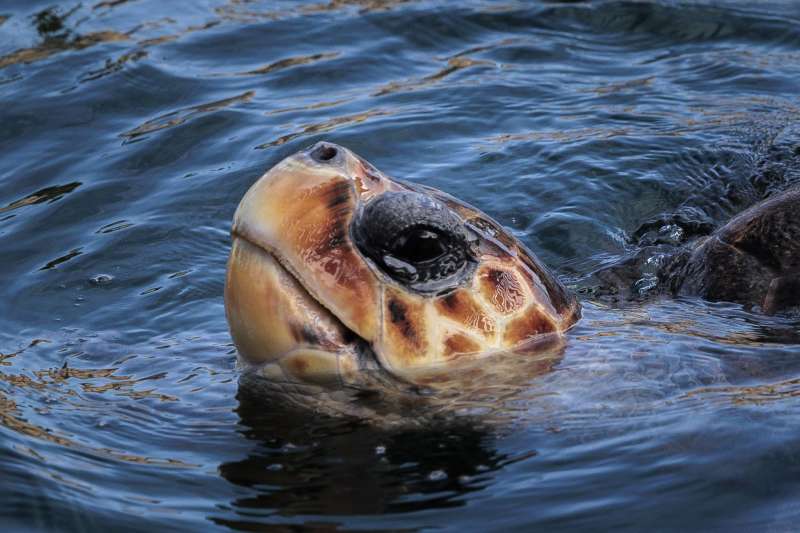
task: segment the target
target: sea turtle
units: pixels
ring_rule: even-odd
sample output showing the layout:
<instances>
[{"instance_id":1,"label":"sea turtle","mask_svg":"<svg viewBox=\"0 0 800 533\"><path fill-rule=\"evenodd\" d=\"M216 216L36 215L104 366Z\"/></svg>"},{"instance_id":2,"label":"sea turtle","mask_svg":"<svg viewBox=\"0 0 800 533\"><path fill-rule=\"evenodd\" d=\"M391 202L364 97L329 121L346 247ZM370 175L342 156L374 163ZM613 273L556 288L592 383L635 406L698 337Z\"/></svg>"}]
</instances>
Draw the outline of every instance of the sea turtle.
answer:
<instances>
[{"instance_id":1,"label":"sea turtle","mask_svg":"<svg viewBox=\"0 0 800 533\"><path fill-rule=\"evenodd\" d=\"M567 330L580 318L580 303L534 255L486 214L438 190L392 179L346 148L322 141L279 162L248 190L235 213L225 292L226 312L233 338L244 366L272 379L337 386L363 383L365 374L414 383L421 372L493 352L533 353L558 344Z\"/></svg>"},{"instance_id":2,"label":"sea turtle","mask_svg":"<svg viewBox=\"0 0 800 533\"><path fill-rule=\"evenodd\" d=\"M560 344L566 331L581 317L579 301L529 250L484 213L436 189L392 179L347 149L324 141L282 160L251 187L236 210L225 294L226 310L231 332L244 367L274 381L333 386L365 384L365 376L390 382L420 383L430 368L451 370L454 360L469 361L492 352L540 353ZM713 233L665 251L663 247L644 247L635 258L595 273L602 290L625 288L640 276L642 263L658 254L660 265L654 293L692 294L709 299L739 302L771 314L800 307L800 186L776 194L746 210Z\"/></svg>"}]
</instances>

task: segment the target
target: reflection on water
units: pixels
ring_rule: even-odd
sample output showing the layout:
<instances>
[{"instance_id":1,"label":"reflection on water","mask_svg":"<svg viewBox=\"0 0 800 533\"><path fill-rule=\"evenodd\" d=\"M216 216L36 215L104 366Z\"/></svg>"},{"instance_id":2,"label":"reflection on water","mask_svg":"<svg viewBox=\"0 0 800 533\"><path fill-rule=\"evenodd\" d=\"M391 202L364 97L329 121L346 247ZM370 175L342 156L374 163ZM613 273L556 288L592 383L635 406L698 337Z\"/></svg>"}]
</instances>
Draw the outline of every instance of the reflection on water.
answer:
<instances>
[{"instance_id":1,"label":"reflection on water","mask_svg":"<svg viewBox=\"0 0 800 533\"><path fill-rule=\"evenodd\" d=\"M172 112L148 121L127 132L121 134L126 140L131 141L145 134L179 125L191 119L204 113L210 113L226 107L241 103L245 103L252 99L255 93L252 90L247 92L228 98Z\"/></svg>"},{"instance_id":2,"label":"reflection on water","mask_svg":"<svg viewBox=\"0 0 800 533\"><path fill-rule=\"evenodd\" d=\"M4 207L0 208L0 213L13 210L25 206L48 201L53 202L59 199L64 195L72 191L82 184L79 182L73 182L67 184L48 187L37 191L23 198L12 202Z\"/></svg>"},{"instance_id":3,"label":"reflection on water","mask_svg":"<svg viewBox=\"0 0 800 533\"><path fill-rule=\"evenodd\" d=\"M493 444L493 437L478 426L453 420L450 424L395 432L377 429L371 424L333 420L287 428L281 411L265 414L260 406L242 405L239 409L246 437L259 444L258 451L244 459L221 465L220 472L230 482L253 489L253 495L233 502L237 508L259 510L275 509L287 516L307 514L344 515L376 515L384 513L406 513L431 508L460 506L459 497L487 486L497 470L516 460L498 453Z\"/></svg>"},{"instance_id":4,"label":"reflection on water","mask_svg":"<svg viewBox=\"0 0 800 533\"><path fill-rule=\"evenodd\" d=\"M463 529L793 531L799 518L797 430L800 324L795 316L764 317L730 304L655 297L651 287L663 258L765 196L800 182L797 82L800 71L800 27L794 6L786 2L486 2L448 3L388 1L321 2L208 0L180 5L153 0L41 3L10 1L0 6L0 179L0 456L1 516L8 529L315 529L413 530L447 527ZM323 138L349 147L394 176L439 188L483 209L526 243L581 296L586 314L560 350L529 360L487 359L476 366L429 376L431 395L391 394L332 397L315 390L310 403L241 383L221 304L230 221L241 196L264 170L284 157Z\"/></svg>"},{"instance_id":5,"label":"reflection on water","mask_svg":"<svg viewBox=\"0 0 800 533\"><path fill-rule=\"evenodd\" d=\"M36 29L42 39L41 44L28 48L19 49L0 58L0 68L20 63L30 63L44 59L54 54L70 49L79 50L105 42L127 40L127 35L113 31L99 31L82 35L73 33L64 26L66 20L79 9L75 7L63 14L59 14L55 9L48 9L37 13L34 17Z\"/></svg>"}]
</instances>

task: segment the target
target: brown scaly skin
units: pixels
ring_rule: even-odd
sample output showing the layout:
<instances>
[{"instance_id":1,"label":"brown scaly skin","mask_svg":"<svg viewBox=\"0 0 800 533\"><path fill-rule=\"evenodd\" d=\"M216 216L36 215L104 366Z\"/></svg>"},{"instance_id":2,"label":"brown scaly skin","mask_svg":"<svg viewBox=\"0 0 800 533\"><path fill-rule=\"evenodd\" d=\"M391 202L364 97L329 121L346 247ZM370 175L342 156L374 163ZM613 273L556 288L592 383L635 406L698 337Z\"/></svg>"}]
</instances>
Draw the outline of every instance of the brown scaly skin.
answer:
<instances>
[{"instance_id":1,"label":"brown scaly skin","mask_svg":"<svg viewBox=\"0 0 800 533\"><path fill-rule=\"evenodd\" d=\"M360 383L362 374L372 370L399 381L412 382L432 369L450 368L456 359L473 360L485 353L508 352L523 358L563 342L563 334L581 317L578 301L528 250L485 214L433 188L414 186L393 180L347 149L326 142L284 159L258 180L245 195L236 211L225 292L226 314L242 363L270 378L332 387ZM353 219L381 194L405 192L428 198L455 220L469 240L469 264L456 284L437 291L416 291L391 276L360 250L353 238Z\"/></svg>"}]
</instances>

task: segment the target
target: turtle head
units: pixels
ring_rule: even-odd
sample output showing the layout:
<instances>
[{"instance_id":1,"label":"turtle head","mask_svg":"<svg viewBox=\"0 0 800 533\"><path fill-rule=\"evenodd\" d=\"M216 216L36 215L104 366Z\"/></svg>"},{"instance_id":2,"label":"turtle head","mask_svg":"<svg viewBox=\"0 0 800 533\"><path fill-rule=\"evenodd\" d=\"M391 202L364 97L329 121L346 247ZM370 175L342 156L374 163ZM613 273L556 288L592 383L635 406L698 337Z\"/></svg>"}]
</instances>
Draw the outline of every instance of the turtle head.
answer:
<instances>
[{"instance_id":1,"label":"turtle head","mask_svg":"<svg viewBox=\"0 0 800 533\"><path fill-rule=\"evenodd\" d=\"M304 379L338 380L371 364L410 380L417 370L447 364L457 358L490 352L531 353L560 340L563 334L581 315L576 298L520 243L486 215L440 191L392 179L347 149L324 141L282 160L251 187L236 210L232 233L233 241L225 292L226 309L233 339L245 363L278 363L284 373Z\"/></svg>"}]
</instances>

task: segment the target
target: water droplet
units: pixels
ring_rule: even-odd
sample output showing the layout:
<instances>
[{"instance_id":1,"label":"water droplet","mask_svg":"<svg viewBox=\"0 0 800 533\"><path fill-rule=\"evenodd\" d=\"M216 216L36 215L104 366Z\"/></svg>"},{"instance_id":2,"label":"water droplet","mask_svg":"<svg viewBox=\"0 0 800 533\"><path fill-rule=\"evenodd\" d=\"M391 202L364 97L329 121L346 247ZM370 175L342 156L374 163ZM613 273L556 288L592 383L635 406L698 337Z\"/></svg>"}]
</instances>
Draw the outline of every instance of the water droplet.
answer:
<instances>
[{"instance_id":1,"label":"water droplet","mask_svg":"<svg viewBox=\"0 0 800 533\"><path fill-rule=\"evenodd\" d=\"M654 289L658 287L658 280L656 276L652 275L646 275L634 283L634 289L641 295L645 295Z\"/></svg>"},{"instance_id":2,"label":"water droplet","mask_svg":"<svg viewBox=\"0 0 800 533\"><path fill-rule=\"evenodd\" d=\"M447 473L443 470L434 470L428 474L427 479L430 481L441 481L447 479L448 477Z\"/></svg>"},{"instance_id":3,"label":"water droplet","mask_svg":"<svg viewBox=\"0 0 800 533\"><path fill-rule=\"evenodd\" d=\"M673 244L679 244L683 241L684 233L683 228L676 224L667 224L659 228L659 236Z\"/></svg>"},{"instance_id":4,"label":"water droplet","mask_svg":"<svg viewBox=\"0 0 800 533\"><path fill-rule=\"evenodd\" d=\"M111 283L114 279L112 275L106 274L99 274L89 279L90 283L97 286L106 285Z\"/></svg>"}]
</instances>

